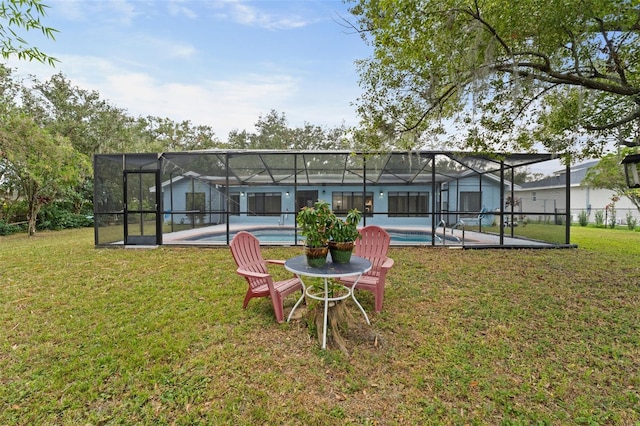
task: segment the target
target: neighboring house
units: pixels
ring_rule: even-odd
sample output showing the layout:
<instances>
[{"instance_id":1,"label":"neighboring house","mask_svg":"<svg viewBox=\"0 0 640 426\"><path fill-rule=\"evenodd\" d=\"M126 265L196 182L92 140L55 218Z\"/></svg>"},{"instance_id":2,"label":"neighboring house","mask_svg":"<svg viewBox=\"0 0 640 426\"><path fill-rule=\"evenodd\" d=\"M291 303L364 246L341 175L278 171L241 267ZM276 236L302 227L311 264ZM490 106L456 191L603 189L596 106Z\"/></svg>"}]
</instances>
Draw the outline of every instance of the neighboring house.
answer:
<instances>
[{"instance_id":1,"label":"neighboring house","mask_svg":"<svg viewBox=\"0 0 640 426\"><path fill-rule=\"evenodd\" d=\"M565 212L567 207L566 199L564 196L567 179L566 169L557 170L553 175L537 181L525 183L516 188L516 196L520 201L519 211L540 211L539 217L529 218L533 220L544 221L546 212ZM569 209L574 222L577 222L581 212L586 212L591 223L595 222L595 215L597 211L601 211L603 215L609 215L611 211L606 211L606 207L612 203L612 198L616 195L614 191L606 189L595 189L583 184L588 169L598 164L599 160L595 160L573 166L569 169L570 189L570 204ZM640 221L640 213L634 205L625 197L620 197L615 204L615 212L617 224L626 224L627 213L631 215Z\"/></svg>"}]
</instances>

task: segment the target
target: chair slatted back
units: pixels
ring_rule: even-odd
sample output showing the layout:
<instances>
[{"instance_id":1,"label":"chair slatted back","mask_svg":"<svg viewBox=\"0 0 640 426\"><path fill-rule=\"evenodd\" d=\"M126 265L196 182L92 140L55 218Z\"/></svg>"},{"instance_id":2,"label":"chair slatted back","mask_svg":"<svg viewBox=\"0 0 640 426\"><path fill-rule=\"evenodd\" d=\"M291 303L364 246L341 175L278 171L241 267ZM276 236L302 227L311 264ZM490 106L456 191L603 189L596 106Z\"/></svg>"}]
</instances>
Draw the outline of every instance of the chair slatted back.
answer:
<instances>
[{"instance_id":1,"label":"chair slatted back","mask_svg":"<svg viewBox=\"0 0 640 426\"><path fill-rule=\"evenodd\" d=\"M268 274L266 263L261 254L259 240L254 236L248 232L244 231L240 231L234 237L230 244L231 251L238 268L254 272ZM268 282L270 278L246 278L252 288L255 288Z\"/></svg>"},{"instance_id":2,"label":"chair slatted back","mask_svg":"<svg viewBox=\"0 0 640 426\"><path fill-rule=\"evenodd\" d=\"M387 258L387 254L390 243L390 235L382 228L376 225L369 225L359 230L362 237L355 242L354 253L355 255L368 259L372 264L372 270L366 275L379 275L380 268Z\"/></svg>"}]
</instances>

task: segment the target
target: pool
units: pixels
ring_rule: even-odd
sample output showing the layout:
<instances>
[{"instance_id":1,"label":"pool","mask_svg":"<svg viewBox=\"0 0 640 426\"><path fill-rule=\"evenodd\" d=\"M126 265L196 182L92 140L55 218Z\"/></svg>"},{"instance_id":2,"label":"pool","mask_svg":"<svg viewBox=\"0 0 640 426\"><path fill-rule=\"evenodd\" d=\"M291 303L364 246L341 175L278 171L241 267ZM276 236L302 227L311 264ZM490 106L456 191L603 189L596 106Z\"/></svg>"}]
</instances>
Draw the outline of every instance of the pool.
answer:
<instances>
[{"instance_id":1,"label":"pool","mask_svg":"<svg viewBox=\"0 0 640 426\"><path fill-rule=\"evenodd\" d=\"M294 231L286 229L252 229L247 231L249 232L259 239L261 243L283 243L294 244L295 238ZM214 232L212 233L207 233L184 239L187 241L210 243L227 243L226 233ZM230 232L229 237L231 241L237 232ZM302 242L304 238L300 235L298 235L298 242Z\"/></svg>"},{"instance_id":2,"label":"pool","mask_svg":"<svg viewBox=\"0 0 640 426\"><path fill-rule=\"evenodd\" d=\"M262 244L286 244L295 245L296 243L294 230L287 228L259 228L249 230ZM430 232L410 230L387 229L391 237L391 244L432 244L432 236ZM222 232L210 232L187 238L184 241L207 244L226 244L226 233ZM447 235L445 241L456 244L461 242L459 237ZM297 244L303 244L304 237L298 233L297 238ZM436 244L441 244L442 240L441 236L436 235ZM237 231L230 232L229 239L233 239Z\"/></svg>"}]
</instances>

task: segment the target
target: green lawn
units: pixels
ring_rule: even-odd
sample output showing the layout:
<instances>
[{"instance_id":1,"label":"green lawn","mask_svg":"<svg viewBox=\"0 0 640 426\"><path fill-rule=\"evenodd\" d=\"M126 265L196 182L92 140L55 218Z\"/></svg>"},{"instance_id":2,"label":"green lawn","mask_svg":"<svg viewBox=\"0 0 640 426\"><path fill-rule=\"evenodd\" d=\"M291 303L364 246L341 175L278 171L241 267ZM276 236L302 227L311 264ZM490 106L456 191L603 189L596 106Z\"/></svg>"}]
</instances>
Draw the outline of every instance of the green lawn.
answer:
<instances>
[{"instance_id":1,"label":"green lawn","mask_svg":"<svg viewBox=\"0 0 640 426\"><path fill-rule=\"evenodd\" d=\"M561 245L565 244L566 238L566 227L563 225L559 225L543 223L529 223L529 224L512 227L506 227L502 229L506 238L511 237L512 233L514 237L522 237L529 239L547 242ZM499 235L501 231L501 226L482 226L482 232ZM479 231L478 226L467 227L468 230Z\"/></svg>"},{"instance_id":2,"label":"green lawn","mask_svg":"<svg viewBox=\"0 0 640 426\"><path fill-rule=\"evenodd\" d=\"M397 263L389 275L383 314L374 314L371 294L359 297L373 320L369 328L351 305L357 325L347 335L349 356L337 349L321 350L303 320L277 325L268 299L253 299L246 310L241 309L246 283L234 273L235 266L227 248L161 248L153 250L94 249L92 229L39 234L30 239L23 235L0 237L0 425L66 424L375 424L379 425L430 424L640 424L640 232L572 227L572 241L580 248L563 250L451 250L439 248L396 248L389 253ZM267 248L265 257L284 258L299 254L302 248ZM277 276L286 272L274 268Z\"/></svg>"}]
</instances>

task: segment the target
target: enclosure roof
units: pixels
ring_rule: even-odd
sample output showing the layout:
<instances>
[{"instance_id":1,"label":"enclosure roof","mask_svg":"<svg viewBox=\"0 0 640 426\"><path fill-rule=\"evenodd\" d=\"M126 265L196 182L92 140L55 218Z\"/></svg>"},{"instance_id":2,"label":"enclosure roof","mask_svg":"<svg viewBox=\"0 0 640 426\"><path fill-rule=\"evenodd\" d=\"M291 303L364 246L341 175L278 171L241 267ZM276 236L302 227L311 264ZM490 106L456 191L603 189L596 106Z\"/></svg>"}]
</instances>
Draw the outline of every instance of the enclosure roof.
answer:
<instances>
[{"instance_id":1,"label":"enclosure roof","mask_svg":"<svg viewBox=\"0 0 640 426\"><path fill-rule=\"evenodd\" d=\"M162 159L163 173L175 176L195 177L222 185L312 185L335 184L344 185L353 184L398 185L425 184L433 182L445 182L471 174L498 174L501 169L509 169L552 160L557 157L551 154L528 153L495 155L445 151L415 151L368 153L348 151L294 151L272 150L204 150L196 151L153 154Z\"/></svg>"}]
</instances>

